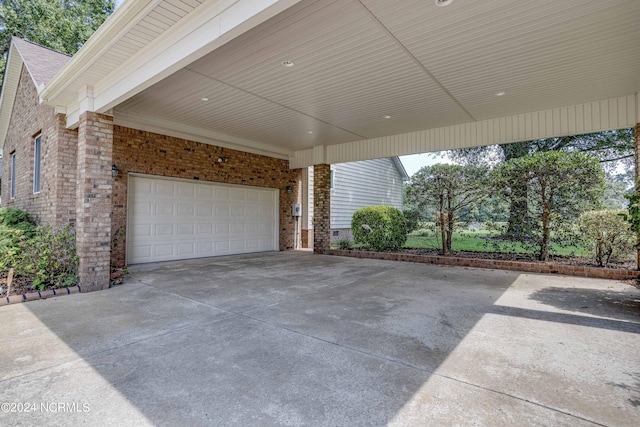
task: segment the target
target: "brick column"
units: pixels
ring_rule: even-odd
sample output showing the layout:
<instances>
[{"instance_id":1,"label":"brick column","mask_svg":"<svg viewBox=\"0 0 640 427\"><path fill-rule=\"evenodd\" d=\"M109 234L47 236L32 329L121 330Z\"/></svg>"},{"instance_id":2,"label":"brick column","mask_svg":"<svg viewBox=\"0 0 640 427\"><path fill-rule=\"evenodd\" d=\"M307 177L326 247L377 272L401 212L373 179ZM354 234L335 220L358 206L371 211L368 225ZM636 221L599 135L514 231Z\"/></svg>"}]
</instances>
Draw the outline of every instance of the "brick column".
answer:
<instances>
[{"instance_id":1,"label":"brick column","mask_svg":"<svg viewBox=\"0 0 640 427\"><path fill-rule=\"evenodd\" d=\"M330 249L330 240L331 242L330 230L330 165L324 164L319 164L314 166L314 184L313 188L314 194L314 201L313 222L314 244L313 249L315 253L322 254L326 250Z\"/></svg>"},{"instance_id":2,"label":"brick column","mask_svg":"<svg viewBox=\"0 0 640 427\"><path fill-rule=\"evenodd\" d=\"M77 253L79 260L79 269L80 285L83 292L109 288L112 196L112 177L111 173L113 141L113 117L87 111L81 116L78 132L76 205L76 231Z\"/></svg>"}]
</instances>

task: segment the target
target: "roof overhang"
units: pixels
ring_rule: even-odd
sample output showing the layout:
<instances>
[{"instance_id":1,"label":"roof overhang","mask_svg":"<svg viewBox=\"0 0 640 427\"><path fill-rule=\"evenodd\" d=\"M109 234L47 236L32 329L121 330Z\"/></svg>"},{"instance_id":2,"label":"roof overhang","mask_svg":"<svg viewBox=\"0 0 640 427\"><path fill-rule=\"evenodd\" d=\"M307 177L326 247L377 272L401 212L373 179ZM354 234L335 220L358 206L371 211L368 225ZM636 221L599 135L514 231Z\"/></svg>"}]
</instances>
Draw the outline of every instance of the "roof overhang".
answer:
<instances>
[{"instance_id":1,"label":"roof overhang","mask_svg":"<svg viewBox=\"0 0 640 427\"><path fill-rule=\"evenodd\" d=\"M76 126L83 111L113 113L115 123L237 149L290 159L291 167L344 162L629 127L640 122L640 3L636 0L578 0L573 2L496 0L458 1L447 7L437 7L432 0L339 0L138 0L126 0L39 95L66 115L68 128ZM295 61L295 67L282 67L284 60Z\"/></svg>"},{"instance_id":2,"label":"roof overhang","mask_svg":"<svg viewBox=\"0 0 640 427\"><path fill-rule=\"evenodd\" d=\"M2 147L4 150L4 144L10 123L11 113L16 96L22 68L24 63L19 53L12 43L9 49L2 85L2 91L0 94L0 141L2 141Z\"/></svg>"}]
</instances>

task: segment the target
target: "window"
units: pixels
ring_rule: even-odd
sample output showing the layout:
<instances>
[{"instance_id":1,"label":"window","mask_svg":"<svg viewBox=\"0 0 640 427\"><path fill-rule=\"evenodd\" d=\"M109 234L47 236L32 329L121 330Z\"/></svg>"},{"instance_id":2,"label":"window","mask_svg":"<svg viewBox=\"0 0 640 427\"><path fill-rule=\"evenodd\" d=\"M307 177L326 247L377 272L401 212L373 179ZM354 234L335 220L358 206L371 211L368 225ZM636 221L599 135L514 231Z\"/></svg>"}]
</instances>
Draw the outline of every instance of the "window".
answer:
<instances>
[{"instance_id":1,"label":"window","mask_svg":"<svg viewBox=\"0 0 640 427\"><path fill-rule=\"evenodd\" d=\"M34 167L33 186L33 190L34 194L40 193L40 186L41 164L41 135L37 135L34 140Z\"/></svg>"},{"instance_id":2,"label":"window","mask_svg":"<svg viewBox=\"0 0 640 427\"><path fill-rule=\"evenodd\" d=\"M16 162L16 154L12 152L11 156L11 160L10 167L11 165L10 176L10 199L15 199L15 182L16 174L15 176Z\"/></svg>"}]
</instances>

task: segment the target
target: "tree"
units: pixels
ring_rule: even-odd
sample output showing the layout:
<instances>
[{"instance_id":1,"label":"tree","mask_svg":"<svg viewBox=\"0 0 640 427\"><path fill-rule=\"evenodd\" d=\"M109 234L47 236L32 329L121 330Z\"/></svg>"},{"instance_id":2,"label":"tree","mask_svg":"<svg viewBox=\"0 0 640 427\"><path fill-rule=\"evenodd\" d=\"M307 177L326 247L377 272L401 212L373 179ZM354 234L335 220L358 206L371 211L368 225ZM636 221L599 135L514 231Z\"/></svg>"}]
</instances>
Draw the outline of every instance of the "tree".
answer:
<instances>
[{"instance_id":1,"label":"tree","mask_svg":"<svg viewBox=\"0 0 640 427\"><path fill-rule=\"evenodd\" d=\"M539 248L539 260L548 261L552 230L559 231L582 212L599 207L604 191L605 176L597 158L578 152L569 153L565 152L550 151L548 152L537 152L523 157L512 159L495 168L492 172L492 178L497 194L509 201L522 203L521 197L526 197L527 213L530 220L526 223L526 235L532 238ZM519 191L526 188L526 196Z\"/></svg>"},{"instance_id":2,"label":"tree","mask_svg":"<svg viewBox=\"0 0 640 427\"><path fill-rule=\"evenodd\" d=\"M66 54L73 55L96 30L113 11L115 7L115 0L0 0L0 48L3 54L0 60L0 81L3 75L6 64L6 55L9 48L11 36L14 35Z\"/></svg>"},{"instance_id":3,"label":"tree","mask_svg":"<svg viewBox=\"0 0 640 427\"><path fill-rule=\"evenodd\" d=\"M623 182L611 179L607 179L605 184L604 205L605 209L625 209L628 205L628 200L624 197L627 193L627 185Z\"/></svg>"},{"instance_id":4,"label":"tree","mask_svg":"<svg viewBox=\"0 0 640 427\"><path fill-rule=\"evenodd\" d=\"M557 151L589 153L597 157L603 165L613 167L621 162L628 162L630 167L634 154L634 142L633 129L621 129L617 130L579 135L533 140L483 147L477 147L447 152L448 156L458 163L493 166L514 159L538 152ZM510 202L507 235L516 238L521 239L527 227L527 198L525 193L526 189L513 187L514 198Z\"/></svg>"},{"instance_id":5,"label":"tree","mask_svg":"<svg viewBox=\"0 0 640 427\"><path fill-rule=\"evenodd\" d=\"M412 176L407 188L406 194L410 203L425 213L430 208L435 208L436 213L434 219L440 230L442 245L442 251L444 255L450 254L452 246L452 238L459 215L462 210L480 202L484 198L488 196L487 185L488 169L483 167L439 164L422 168Z\"/></svg>"},{"instance_id":6,"label":"tree","mask_svg":"<svg viewBox=\"0 0 640 427\"><path fill-rule=\"evenodd\" d=\"M620 209L607 210L588 211L581 214L574 225L577 233L580 237L583 244L591 250L599 267L607 267L610 262L616 262L633 257L636 237L634 233L625 219L628 215L627 211Z\"/></svg>"}]
</instances>

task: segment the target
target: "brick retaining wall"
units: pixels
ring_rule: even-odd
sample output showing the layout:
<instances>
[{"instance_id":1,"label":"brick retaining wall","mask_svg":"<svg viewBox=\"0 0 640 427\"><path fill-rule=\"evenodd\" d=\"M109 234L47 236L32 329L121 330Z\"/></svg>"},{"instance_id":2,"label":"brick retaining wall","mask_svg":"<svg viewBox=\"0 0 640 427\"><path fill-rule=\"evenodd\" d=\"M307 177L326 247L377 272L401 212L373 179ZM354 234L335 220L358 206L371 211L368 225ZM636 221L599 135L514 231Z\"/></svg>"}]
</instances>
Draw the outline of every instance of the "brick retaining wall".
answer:
<instances>
[{"instance_id":1,"label":"brick retaining wall","mask_svg":"<svg viewBox=\"0 0 640 427\"><path fill-rule=\"evenodd\" d=\"M464 267L485 268L551 274L561 274L575 276L616 280L625 280L640 277L640 270L614 269L557 264L549 263L540 263L516 261L483 259L427 255L416 255L412 254L349 250L330 249L322 251L323 254L330 255L398 261Z\"/></svg>"}]
</instances>

